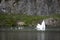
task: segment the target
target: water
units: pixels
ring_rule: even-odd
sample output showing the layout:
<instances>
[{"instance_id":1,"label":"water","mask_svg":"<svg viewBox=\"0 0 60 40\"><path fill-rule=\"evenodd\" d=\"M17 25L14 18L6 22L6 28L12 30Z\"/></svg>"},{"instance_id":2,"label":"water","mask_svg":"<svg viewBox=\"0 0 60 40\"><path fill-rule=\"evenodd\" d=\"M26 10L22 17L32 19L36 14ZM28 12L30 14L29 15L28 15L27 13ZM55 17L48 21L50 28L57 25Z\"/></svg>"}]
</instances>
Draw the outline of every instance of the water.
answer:
<instances>
[{"instance_id":1,"label":"water","mask_svg":"<svg viewBox=\"0 0 60 40\"><path fill-rule=\"evenodd\" d=\"M43 31L39 31L31 29L33 30L28 29L30 30L26 29L27 30L21 29L23 30L2 30L4 31L0 30L0 40L60 40L60 31L51 30L47 31L49 30Z\"/></svg>"}]
</instances>

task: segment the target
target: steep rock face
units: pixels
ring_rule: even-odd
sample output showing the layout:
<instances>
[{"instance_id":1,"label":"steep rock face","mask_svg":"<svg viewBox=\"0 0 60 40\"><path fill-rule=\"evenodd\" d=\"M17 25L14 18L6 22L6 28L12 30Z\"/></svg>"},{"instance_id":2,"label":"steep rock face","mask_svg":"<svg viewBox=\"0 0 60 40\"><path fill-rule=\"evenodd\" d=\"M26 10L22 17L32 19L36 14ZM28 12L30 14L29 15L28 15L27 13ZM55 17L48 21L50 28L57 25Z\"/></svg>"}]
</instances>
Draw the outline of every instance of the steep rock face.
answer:
<instances>
[{"instance_id":1,"label":"steep rock face","mask_svg":"<svg viewBox=\"0 0 60 40\"><path fill-rule=\"evenodd\" d=\"M4 12L13 13L21 13L29 15L49 15L53 13L60 13L60 0L0 0L0 12Z\"/></svg>"}]
</instances>

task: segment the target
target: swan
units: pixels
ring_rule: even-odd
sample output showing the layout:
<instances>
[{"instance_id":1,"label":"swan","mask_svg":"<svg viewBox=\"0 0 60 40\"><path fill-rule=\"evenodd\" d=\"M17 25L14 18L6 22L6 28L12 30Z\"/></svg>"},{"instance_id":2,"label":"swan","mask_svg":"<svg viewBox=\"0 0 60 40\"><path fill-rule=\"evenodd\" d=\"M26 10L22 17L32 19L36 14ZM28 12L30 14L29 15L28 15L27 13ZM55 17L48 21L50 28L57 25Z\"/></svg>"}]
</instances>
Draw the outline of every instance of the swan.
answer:
<instances>
[{"instance_id":1,"label":"swan","mask_svg":"<svg viewBox=\"0 0 60 40\"><path fill-rule=\"evenodd\" d=\"M38 23L36 27L37 30L45 31L45 21L43 20L41 24Z\"/></svg>"}]
</instances>

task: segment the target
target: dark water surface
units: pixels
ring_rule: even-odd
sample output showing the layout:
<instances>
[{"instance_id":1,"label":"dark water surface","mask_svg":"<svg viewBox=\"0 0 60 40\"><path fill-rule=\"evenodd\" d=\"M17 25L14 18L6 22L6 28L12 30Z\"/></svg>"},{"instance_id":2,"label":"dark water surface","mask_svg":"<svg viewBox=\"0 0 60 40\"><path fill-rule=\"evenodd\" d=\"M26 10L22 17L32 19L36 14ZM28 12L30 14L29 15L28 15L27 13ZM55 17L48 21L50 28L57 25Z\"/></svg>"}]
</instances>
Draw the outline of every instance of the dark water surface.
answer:
<instances>
[{"instance_id":1,"label":"dark water surface","mask_svg":"<svg viewBox=\"0 0 60 40\"><path fill-rule=\"evenodd\" d=\"M8 30L4 31L0 31L0 40L60 40L60 31L39 31L33 30L29 31L25 30L26 31L22 30L18 30L12 31L13 30L7 31Z\"/></svg>"},{"instance_id":2,"label":"dark water surface","mask_svg":"<svg viewBox=\"0 0 60 40\"><path fill-rule=\"evenodd\" d=\"M49 31L44 32L40 31L42 32L32 31L1 31L0 34L0 40L60 40L60 32L58 31L59 32L55 31L51 31L47 32Z\"/></svg>"}]
</instances>

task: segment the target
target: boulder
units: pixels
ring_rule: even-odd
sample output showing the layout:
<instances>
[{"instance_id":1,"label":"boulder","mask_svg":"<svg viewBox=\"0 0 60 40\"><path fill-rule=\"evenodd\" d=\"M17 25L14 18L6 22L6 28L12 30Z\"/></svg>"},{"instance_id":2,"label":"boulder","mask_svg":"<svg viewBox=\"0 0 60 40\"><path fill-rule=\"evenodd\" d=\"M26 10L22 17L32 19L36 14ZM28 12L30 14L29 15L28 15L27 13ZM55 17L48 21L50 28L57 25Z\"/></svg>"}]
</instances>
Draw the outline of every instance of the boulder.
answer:
<instances>
[{"instance_id":1,"label":"boulder","mask_svg":"<svg viewBox=\"0 0 60 40\"><path fill-rule=\"evenodd\" d=\"M55 26L60 26L60 19L56 18L49 18L44 20L46 25Z\"/></svg>"},{"instance_id":2,"label":"boulder","mask_svg":"<svg viewBox=\"0 0 60 40\"><path fill-rule=\"evenodd\" d=\"M22 26L25 25L25 22L19 21L17 23L18 26Z\"/></svg>"}]
</instances>

